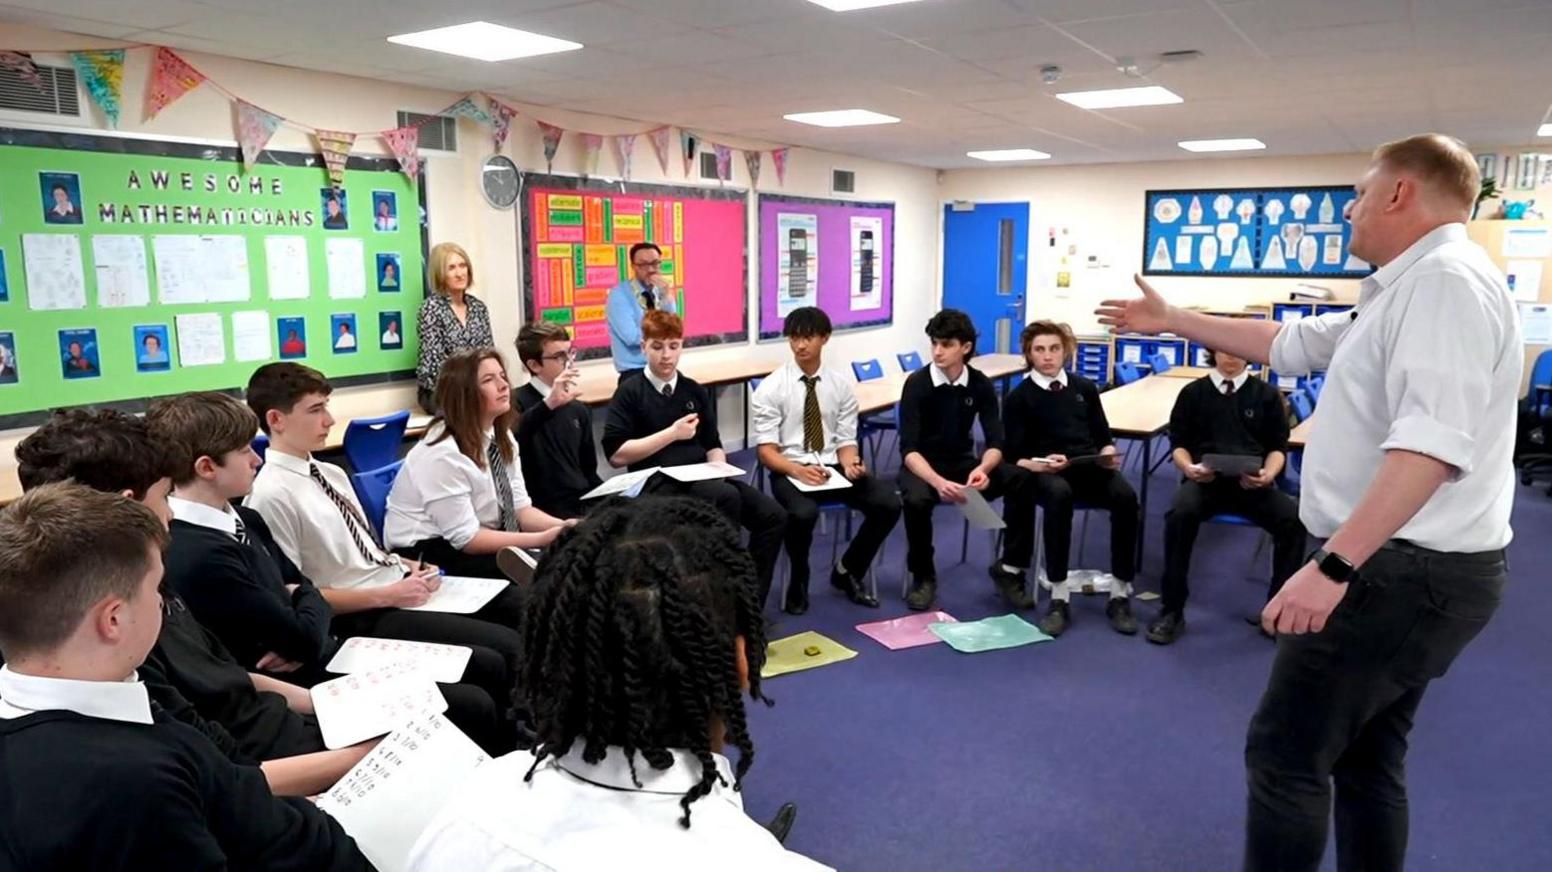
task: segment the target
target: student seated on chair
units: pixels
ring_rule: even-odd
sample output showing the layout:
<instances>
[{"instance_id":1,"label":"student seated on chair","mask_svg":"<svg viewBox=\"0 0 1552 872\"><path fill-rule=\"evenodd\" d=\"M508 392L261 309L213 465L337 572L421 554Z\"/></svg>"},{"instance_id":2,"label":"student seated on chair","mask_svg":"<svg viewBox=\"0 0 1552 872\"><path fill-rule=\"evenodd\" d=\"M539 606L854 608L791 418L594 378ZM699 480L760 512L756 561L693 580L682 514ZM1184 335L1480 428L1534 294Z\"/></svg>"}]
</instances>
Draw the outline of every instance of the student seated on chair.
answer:
<instances>
[{"instance_id":1,"label":"student seated on chair","mask_svg":"<svg viewBox=\"0 0 1552 872\"><path fill-rule=\"evenodd\" d=\"M0 643L8 662L0 671L0 804L5 811L4 867L18 869L122 870L239 868L275 870L339 870L372 868L337 822L303 798L276 798L259 769L232 763L204 736L159 710L137 672L158 638L162 621L160 554L168 535L161 518L133 499L64 482L33 489L0 514Z\"/></svg>"},{"instance_id":2,"label":"student seated on chair","mask_svg":"<svg viewBox=\"0 0 1552 872\"><path fill-rule=\"evenodd\" d=\"M1146 631L1149 641L1169 645L1185 630L1184 608L1188 595L1188 576L1192 549L1200 524L1218 514L1236 514L1255 522L1273 536L1273 566L1268 602L1306 559L1306 535L1295 498L1275 487L1275 480L1284 467L1289 428L1285 403L1279 390L1247 372L1245 359L1221 351L1208 353L1213 371L1186 387L1177 398L1171 417L1172 459L1184 478L1165 517L1165 557L1162 610ZM1262 462L1257 472L1236 476L1220 475L1201 463L1206 454L1238 455L1257 458Z\"/></svg>"},{"instance_id":3,"label":"student seated on chair","mask_svg":"<svg viewBox=\"0 0 1552 872\"><path fill-rule=\"evenodd\" d=\"M519 579L527 576L515 550L547 547L569 522L536 508L528 497L512 431L515 421L504 359L494 348L461 352L448 359L438 380L435 399L439 412L421 441L409 452L389 494L383 532L388 546L402 555L423 555L453 575Z\"/></svg>"},{"instance_id":4,"label":"student seated on chair","mask_svg":"<svg viewBox=\"0 0 1552 872\"><path fill-rule=\"evenodd\" d=\"M311 452L323 449L335 420L328 409L332 387L318 370L293 362L276 362L258 368L248 382L245 399L271 443L245 504L262 517L282 555L318 587L334 614L332 626L338 637L365 636L470 646L474 651L465 678L495 700L498 716L508 714L518 655L520 598L513 591L503 592L474 615L409 610L426 602L441 583L440 569L431 562L403 558L380 547L345 470L331 463L315 460Z\"/></svg>"},{"instance_id":5,"label":"student seated on chair","mask_svg":"<svg viewBox=\"0 0 1552 872\"><path fill-rule=\"evenodd\" d=\"M1051 601L1039 627L1049 635L1059 636L1070 623L1069 553L1074 509L1077 504L1107 509L1111 520L1111 573L1118 581L1111 591L1106 613L1113 630L1130 636L1138 629L1130 608L1129 586L1135 575L1135 552L1138 522L1138 501L1134 491L1119 471L1121 458L1114 444L1096 384L1064 369L1064 363L1075 352L1075 341L1067 325L1036 320L1021 333L1021 348L1031 371L1004 401L1009 456L1027 476L1034 502L1044 508L1045 573L1051 584Z\"/></svg>"},{"instance_id":6,"label":"student seated on chair","mask_svg":"<svg viewBox=\"0 0 1552 872\"><path fill-rule=\"evenodd\" d=\"M766 377L751 399L753 428L760 462L771 471L771 492L787 513L786 546L790 567L784 611L797 615L807 612L810 552L820 501L838 501L863 513L864 522L830 576L830 583L857 604L877 608L879 600L867 590L864 579L879 550L900 516L900 500L894 488L869 474L861 461L856 439L858 408L852 379L834 367L823 366L822 352L833 330L828 314L816 307L800 307L786 315L783 329L794 359ZM834 477L849 481L849 487L815 493L802 493L788 476L817 487Z\"/></svg>"},{"instance_id":7,"label":"student seated on chair","mask_svg":"<svg viewBox=\"0 0 1552 872\"><path fill-rule=\"evenodd\" d=\"M622 379L610 404L602 439L602 448L611 465L636 470L660 466L673 466L727 461L717 426L716 409L708 390L677 370L683 345L683 323L677 315L661 310L649 311L642 321L643 349L648 364L643 378ZM684 484L661 474L650 477L642 493L692 496L713 502L725 517L749 531L749 548L755 562L759 597L762 607L767 597L786 522L786 513L775 500L736 477Z\"/></svg>"},{"instance_id":8,"label":"student seated on chair","mask_svg":"<svg viewBox=\"0 0 1552 872\"><path fill-rule=\"evenodd\" d=\"M540 869L561 872L646 868L710 872L727 869L818 870L826 867L784 849L774 836L745 813L739 790L755 755L741 694L766 702L759 680L766 650L761 609L753 594L754 568L735 528L702 500L643 497L608 502L563 536L538 572L532 591L532 632L525 636L523 685L537 719L537 751L509 754L479 767L421 834L406 863L415 872ZM736 764L723 757L727 745L739 750Z\"/></svg>"},{"instance_id":9,"label":"student seated on chair","mask_svg":"<svg viewBox=\"0 0 1552 872\"><path fill-rule=\"evenodd\" d=\"M370 743L332 751L325 750L307 690L294 684L244 669L210 630L201 625L175 592L162 587L162 624L156 642L140 671L154 701L171 717L201 731L232 762L261 765L271 789L281 795L310 795L329 788L370 749ZM69 480L100 491L118 494L145 504L166 525L173 519L168 503L172 463L167 450L153 439L145 419L115 410L78 408L58 412L17 446L18 473L24 490Z\"/></svg>"},{"instance_id":10,"label":"student seated on chair","mask_svg":"<svg viewBox=\"0 0 1552 872\"><path fill-rule=\"evenodd\" d=\"M940 502L964 503L967 489L978 490L987 501L1004 497L1007 528L1002 559L988 570L1001 596L1016 609L1029 609L1034 604L1024 590L1022 573L1032 557L1032 509L1025 477L1017 476L1003 461L1003 426L995 388L988 377L969 365L978 335L967 313L947 308L930 318L925 331L932 344L932 363L906 377L899 405L899 442L903 463L897 482L902 496L907 546L907 566L913 580L905 602L913 610L927 610L934 602L936 590L932 515ZM973 426L979 420L987 447L978 458L974 453Z\"/></svg>"},{"instance_id":11,"label":"student seated on chair","mask_svg":"<svg viewBox=\"0 0 1552 872\"><path fill-rule=\"evenodd\" d=\"M570 334L563 325L541 320L525 325L519 332L516 344L519 358L529 375L529 382L514 392L520 415L516 431L524 480L536 507L558 517L576 517L584 514L582 496L601 484L593 435L591 410L580 401L579 373L575 368Z\"/></svg>"}]
</instances>

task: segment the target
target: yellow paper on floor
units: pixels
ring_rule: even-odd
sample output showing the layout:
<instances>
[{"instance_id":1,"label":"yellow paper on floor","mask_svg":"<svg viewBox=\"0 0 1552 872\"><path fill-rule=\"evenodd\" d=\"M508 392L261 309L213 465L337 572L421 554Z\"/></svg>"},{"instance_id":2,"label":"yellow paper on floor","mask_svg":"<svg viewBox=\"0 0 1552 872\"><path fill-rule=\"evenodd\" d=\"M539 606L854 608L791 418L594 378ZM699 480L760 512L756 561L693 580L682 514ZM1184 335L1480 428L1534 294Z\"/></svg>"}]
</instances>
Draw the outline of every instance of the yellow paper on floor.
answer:
<instances>
[{"instance_id":1,"label":"yellow paper on floor","mask_svg":"<svg viewBox=\"0 0 1552 872\"><path fill-rule=\"evenodd\" d=\"M766 662L761 672L761 677L767 679L784 674L801 671L845 661L857 656L857 652L817 632L808 631L768 643Z\"/></svg>"}]
</instances>

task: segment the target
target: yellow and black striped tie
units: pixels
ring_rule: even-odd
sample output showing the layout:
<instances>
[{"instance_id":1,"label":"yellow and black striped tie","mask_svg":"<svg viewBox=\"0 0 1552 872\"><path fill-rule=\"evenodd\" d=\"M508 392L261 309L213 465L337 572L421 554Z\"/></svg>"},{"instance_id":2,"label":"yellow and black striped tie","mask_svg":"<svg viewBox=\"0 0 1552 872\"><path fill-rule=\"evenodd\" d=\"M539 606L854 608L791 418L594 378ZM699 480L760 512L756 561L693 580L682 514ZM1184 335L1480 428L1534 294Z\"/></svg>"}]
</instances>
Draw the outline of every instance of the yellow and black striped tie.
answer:
<instances>
[{"instance_id":1,"label":"yellow and black striped tie","mask_svg":"<svg viewBox=\"0 0 1552 872\"><path fill-rule=\"evenodd\" d=\"M818 452L823 450L825 442L821 415L816 388L819 376L803 376L801 379L806 387L803 412L804 438L804 451Z\"/></svg>"}]
</instances>

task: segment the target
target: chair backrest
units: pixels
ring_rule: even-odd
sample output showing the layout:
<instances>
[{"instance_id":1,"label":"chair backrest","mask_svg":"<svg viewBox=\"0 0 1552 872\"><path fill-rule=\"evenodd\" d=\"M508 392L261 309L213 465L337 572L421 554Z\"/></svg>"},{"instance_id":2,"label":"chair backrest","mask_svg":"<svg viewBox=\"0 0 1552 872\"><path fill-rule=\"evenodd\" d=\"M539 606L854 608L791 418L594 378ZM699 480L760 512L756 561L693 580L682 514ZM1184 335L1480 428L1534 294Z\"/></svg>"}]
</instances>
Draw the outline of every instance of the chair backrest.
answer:
<instances>
[{"instance_id":1,"label":"chair backrest","mask_svg":"<svg viewBox=\"0 0 1552 872\"><path fill-rule=\"evenodd\" d=\"M754 377L749 380L749 388L751 392L757 391L764 380L764 377Z\"/></svg>"},{"instance_id":2,"label":"chair backrest","mask_svg":"<svg viewBox=\"0 0 1552 872\"><path fill-rule=\"evenodd\" d=\"M1115 364L1116 379L1122 386L1139 380L1142 376L1135 364L1123 361Z\"/></svg>"},{"instance_id":3,"label":"chair backrest","mask_svg":"<svg viewBox=\"0 0 1552 872\"><path fill-rule=\"evenodd\" d=\"M377 535L379 542L383 541L383 527L388 497L395 479L403 464L403 460L395 460L381 467L353 474L351 480L353 487L367 517Z\"/></svg>"},{"instance_id":4,"label":"chair backrest","mask_svg":"<svg viewBox=\"0 0 1552 872\"><path fill-rule=\"evenodd\" d=\"M923 361L919 352L915 351L897 353L897 359L902 371L908 373L921 369L923 365Z\"/></svg>"},{"instance_id":5,"label":"chair backrest","mask_svg":"<svg viewBox=\"0 0 1552 872\"><path fill-rule=\"evenodd\" d=\"M1173 364L1171 357L1161 352L1158 352L1148 358L1147 362L1154 374L1162 374L1172 368Z\"/></svg>"},{"instance_id":6,"label":"chair backrest","mask_svg":"<svg viewBox=\"0 0 1552 872\"><path fill-rule=\"evenodd\" d=\"M1552 405L1548 399L1545 391L1538 394L1537 386L1552 384L1552 348L1539 353L1533 364L1529 381L1530 394L1534 401L1541 406L1543 410Z\"/></svg>"},{"instance_id":7,"label":"chair backrest","mask_svg":"<svg viewBox=\"0 0 1552 872\"><path fill-rule=\"evenodd\" d=\"M344 452L353 470L358 471L380 469L398 458L398 454L411 414L406 410L378 418L353 419L348 423L344 436Z\"/></svg>"},{"instance_id":8,"label":"chair backrest","mask_svg":"<svg viewBox=\"0 0 1552 872\"><path fill-rule=\"evenodd\" d=\"M265 460L266 451L270 443L269 437L265 434L259 434L251 441L251 446L262 462Z\"/></svg>"},{"instance_id":9,"label":"chair backrest","mask_svg":"<svg viewBox=\"0 0 1552 872\"><path fill-rule=\"evenodd\" d=\"M857 361L852 363L854 377L860 382L883 378L883 371L880 363L876 358L864 361Z\"/></svg>"},{"instance_id":10,"label":"chair backrest","mask_svg":"<svg viewBox=\"0 0 1552 872\"><path fill-rule=\"evenodd\" d=\"M1309 394L1314 402L1317 406L1325 379L1324 375L1315 375L1308 378L1305 385L1305 389Z\"/></svg>"},{"instance_id":11,"label":"chair backrest","mask_svg":"<svg viewBox=\"0 0 1552 872\"><path fill-rule=\"evenodd\" d=\"M1313 414L1315 403L1310 397L1307 391L1301 388L1292 392L1289 396L1289 400L1294 410L1296 419L1301 422L1307 419Z\"/></svg>"}]
</instances>

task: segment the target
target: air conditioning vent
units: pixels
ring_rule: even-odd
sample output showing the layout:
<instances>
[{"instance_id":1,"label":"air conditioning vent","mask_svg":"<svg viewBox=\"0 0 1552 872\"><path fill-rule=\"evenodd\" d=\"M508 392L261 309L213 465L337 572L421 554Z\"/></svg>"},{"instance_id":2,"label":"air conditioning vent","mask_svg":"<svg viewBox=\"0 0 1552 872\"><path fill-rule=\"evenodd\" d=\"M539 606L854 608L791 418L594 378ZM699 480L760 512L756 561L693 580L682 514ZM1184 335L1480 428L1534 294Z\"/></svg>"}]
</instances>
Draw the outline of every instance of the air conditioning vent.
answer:
<instances>
[{"instance_id":1,"label":"air conditioning vent","mask_svg":"<svg viewBox=\"0 0 1552 872\"><path fill-rule=\"evenodd\" d=\"M699 158L700 162L700 175L702 179L717 180L719 179L716 156L713 151L700 152Z\"/></svg>"},{"instance_id":2,"label":"air conditioning vent","mask_svg":"<svg viewBox=\"0 0 1552 872\"><path fill-rule=\"evenodd\" d=\"M418 148L422 151L430 150L434 151L457 152L457 123L455 118L446 116L430 115L404 111L399 111L396 116L399 128L419 124Z\"/></svg>"},{"instance_id":3,"label":"air conditioning vent","mask_svg":"<svg viewBox=\"0 0 1552 872\"><path fill-rule=\"evenodd\" d=\"M855 182L855 171L835 169L832 172L832 184L831 189L832 193L855 193L856 189Z\"/></svg>"},{"instance_id":4,"label":"air conditioning vent","mask_svg":"<svg viewBox=\"0 0 1552 872\"><path fill-rule=\"evenodd\" d=\"M16 71L6 68L0 68L0 109L14 110L77 118L81 115L76 73L73 68L37 65L36 69L42 82L41 89L22 79Z\"/></svg>"}]
</instances>

